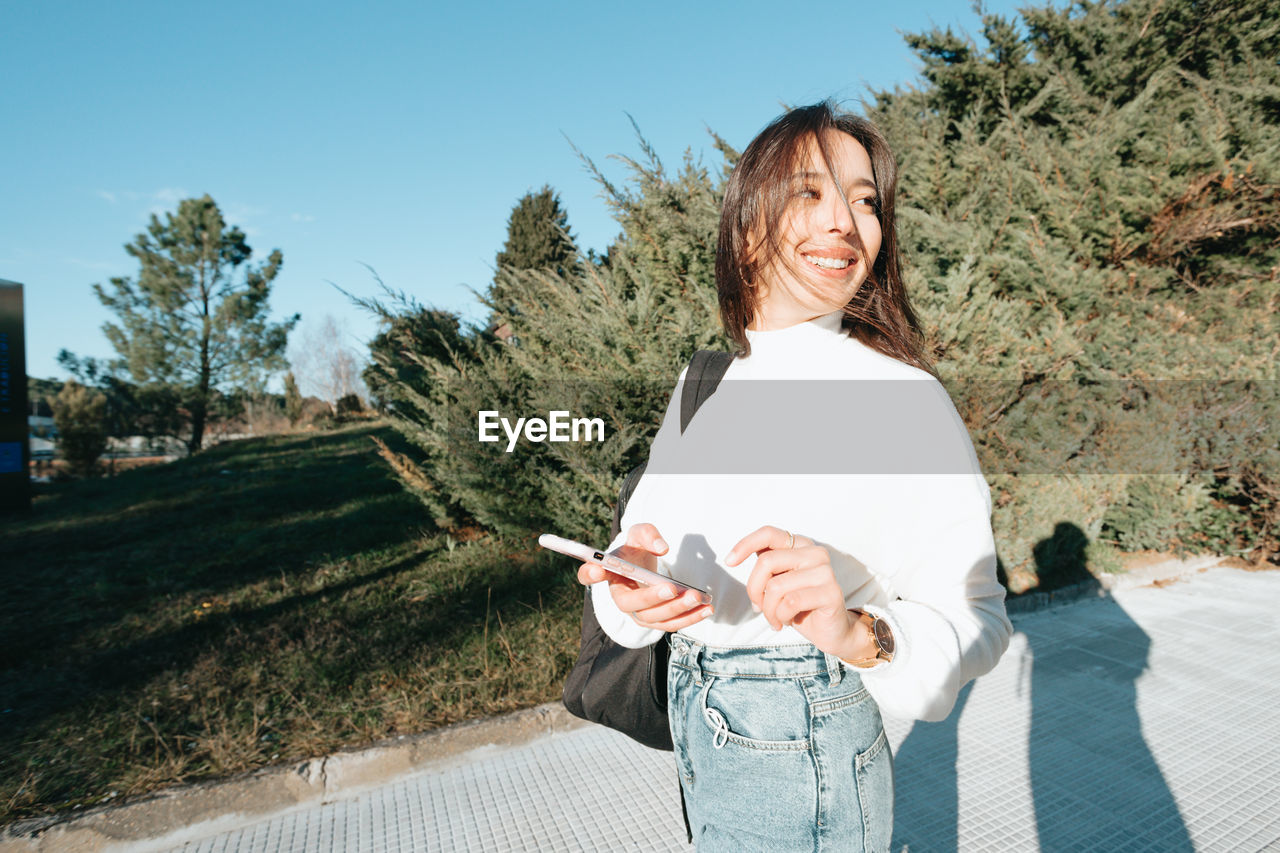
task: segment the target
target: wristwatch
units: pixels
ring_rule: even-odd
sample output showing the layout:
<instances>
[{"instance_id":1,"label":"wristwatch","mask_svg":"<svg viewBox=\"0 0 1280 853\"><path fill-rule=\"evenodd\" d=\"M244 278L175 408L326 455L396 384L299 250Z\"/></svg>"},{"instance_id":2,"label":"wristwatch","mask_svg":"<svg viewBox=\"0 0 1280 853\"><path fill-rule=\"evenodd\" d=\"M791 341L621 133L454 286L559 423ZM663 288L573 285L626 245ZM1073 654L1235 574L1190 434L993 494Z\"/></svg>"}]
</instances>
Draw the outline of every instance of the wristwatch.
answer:
<instances>
[{"instance_id":1,"label":"wristwatch","mask_svg":"<svg viewBox=\"0 0 1280 853\"><path fill-rule=\"evenodd\" d=\"M883 662L891 661L894 655L895 645L891 627L887 621L864 611L850 611L858 614L857 621L868 627L877 652L875 656L855 661L845 661L853 666L863 668L871 667Z\"/></svg>"}]
</instances>

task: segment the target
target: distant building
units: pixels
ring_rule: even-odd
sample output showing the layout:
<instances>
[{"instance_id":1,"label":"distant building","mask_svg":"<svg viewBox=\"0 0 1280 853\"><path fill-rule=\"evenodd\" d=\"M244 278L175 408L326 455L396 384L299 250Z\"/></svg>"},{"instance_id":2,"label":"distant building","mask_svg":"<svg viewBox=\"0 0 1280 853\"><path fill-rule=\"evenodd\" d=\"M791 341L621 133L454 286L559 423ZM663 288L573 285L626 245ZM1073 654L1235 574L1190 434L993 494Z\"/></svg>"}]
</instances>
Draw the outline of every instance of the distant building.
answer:
<instances>
[{"instance_id":1,"label":"distant building","mask_svg":"<svg viewBox=\"0 0 1280 853\"><path fill-rule=\"evenodd\" d=\"M33 435L29 437L29 443L30 459L36 463L53 460L56 450L56 446L53 441Z\"/></svg>"},{"instance_id":2,"label":"distant building","mask_svg":"<svg viewBox=\"0 0 1280 853\"><path fill-rule=\"evenodd\" d=\"M27 419L28 423L28 431L30 436L44 438L56 437L57 432L54 418L50 415L42 415L30 414Z\"/></svg>"},{"instance_id":3,"label":"distant building","mask_svg":"<svg viewBox=\"0 0 1280 853\"><path fill-rule=\"evenodd\" d=\"M177 438L166 436L147 437L139 436L113 437L108 437L106 450L104 456L108 458L118 458L161 457L168 459L176 459L188 455L186 444Z\"/></svg>"},{"instance_id":4,"label":"distant building","mask_svg":"<svg viewBox=\"0 0 1280 853\"><path fill-rule=\"evenodd\" d=\"M488 328L488 332L504 342L515 343L515 335L513 330L509 324L505 322L493 324Z\"/></svg>"},{"instance_id":5,"label":"distant building","mask_svg":"<svg viewBox=\"0 0 1280 853\"><path fill-rule=\"evenodd\" d=\"M52 415L48 414L28 414L28 435L29 457L31 463L37 471L41 471L54 460L56 453L56 442L57 430Z\"/></svg>"}]
</instances>

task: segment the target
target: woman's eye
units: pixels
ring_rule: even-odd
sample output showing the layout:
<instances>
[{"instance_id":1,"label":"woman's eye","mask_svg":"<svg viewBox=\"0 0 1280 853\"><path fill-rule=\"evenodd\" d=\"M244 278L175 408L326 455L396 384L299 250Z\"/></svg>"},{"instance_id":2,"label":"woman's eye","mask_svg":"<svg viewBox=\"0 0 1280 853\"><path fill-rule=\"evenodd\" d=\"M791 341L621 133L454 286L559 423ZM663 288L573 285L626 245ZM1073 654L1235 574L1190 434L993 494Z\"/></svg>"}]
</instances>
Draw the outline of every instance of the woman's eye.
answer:
<instances>
[{"instance_id":1,"label":"woman's eye","mask_svg":"<svg viewBox=\"0 0 1280 853\"><path fill-rule=\"evenodd\" d=\"M876 198L868 196L870 197L863 197L852 200L852 204L855 206L861 206L865 208L873 210L876 209Z\"/></svg>"},{"instance_id":2,"label":"woman's eye","mask_svg":"<svg viewBox=\"0 0 1280 853\"><path fill-rule=\"evenodd\" d=\"M798 192L798 197L809 199L817 199L820 197L820 193L816 188L808 187L803 187Z\"/></svg>"}]
</instances>

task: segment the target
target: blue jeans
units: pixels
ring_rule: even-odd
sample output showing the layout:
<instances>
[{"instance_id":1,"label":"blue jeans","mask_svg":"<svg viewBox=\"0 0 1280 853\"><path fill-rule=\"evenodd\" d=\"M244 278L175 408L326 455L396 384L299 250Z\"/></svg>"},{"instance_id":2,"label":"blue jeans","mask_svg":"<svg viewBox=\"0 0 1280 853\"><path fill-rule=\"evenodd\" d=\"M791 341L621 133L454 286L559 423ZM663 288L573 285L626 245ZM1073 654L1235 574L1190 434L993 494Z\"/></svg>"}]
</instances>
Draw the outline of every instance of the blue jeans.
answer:
<instances>
[{"instance_id":1,"label":"blue jeans","mask_svg":"<svg viewBox=\"0 0 1280 853\"><path fill-rule=\"evenodd\" d=\"M668 675L670 725L691 828L699 851L887 851L891 839L893 799L892 760L879 710L856 671L810 645L740 648L713 647L673 634Z\"/></svg>"}]
</instances>

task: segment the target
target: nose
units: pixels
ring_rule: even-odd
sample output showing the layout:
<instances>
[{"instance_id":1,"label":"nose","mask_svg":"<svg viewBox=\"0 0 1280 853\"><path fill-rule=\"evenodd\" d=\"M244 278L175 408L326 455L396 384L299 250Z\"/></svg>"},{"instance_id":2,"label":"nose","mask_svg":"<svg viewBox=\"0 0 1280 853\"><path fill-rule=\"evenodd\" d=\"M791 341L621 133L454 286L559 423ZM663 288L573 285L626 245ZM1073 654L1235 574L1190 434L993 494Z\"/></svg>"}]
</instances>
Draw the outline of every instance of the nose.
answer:
<instances>
[{"instance_id":1,"label":"nose","mask_svg":"<svg viewBox=\"0 0 1280 853\"><path fill-rule=\"evenodd\" d=\"M847 235L853 233L855 226L850 207L838 192L828 192L823 195L822 216L822 226L829 233Z\"/></svg>"}]
</instances>

